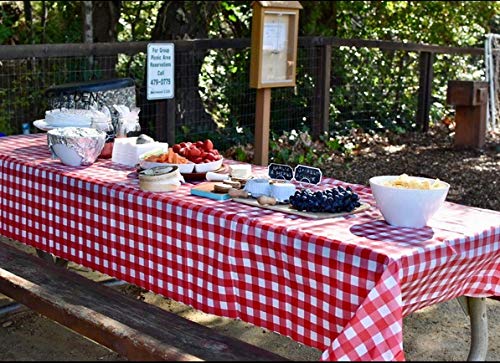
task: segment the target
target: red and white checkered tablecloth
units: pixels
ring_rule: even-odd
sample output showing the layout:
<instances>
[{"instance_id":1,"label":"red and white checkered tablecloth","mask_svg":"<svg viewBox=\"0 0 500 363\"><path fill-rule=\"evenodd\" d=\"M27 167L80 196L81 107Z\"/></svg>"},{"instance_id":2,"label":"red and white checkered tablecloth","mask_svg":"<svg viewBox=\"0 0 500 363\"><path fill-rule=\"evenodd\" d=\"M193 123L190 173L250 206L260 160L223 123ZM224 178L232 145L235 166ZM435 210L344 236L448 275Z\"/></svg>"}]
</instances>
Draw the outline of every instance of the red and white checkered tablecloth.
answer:
<instances>
[{"instance_id":1,"label":"red and white checkered tablecloth","mask_svg":"<svg viewBox=\"0 0 500 363\"><path fill-rule=\"evenodd\" d=\"M287 336L301 343L323 350L322 360L403 360L402 317L423 307L464 295L478 297L500 295L500 213L446 202L427 227L419 229L397 228L386 224L375 206L369 187L350 185L372 207L366 212L339 218L315 220L227 201L222 202L190 195L192 184L186 183L177 192L157 193L140 191L134 169L102 159L87 167L69 167L50 157L45 134L0 137L0 234L14 239L210 313L249 322ZM337 180L324 178L319 188L348 184ZM265 168L253 167L256 173L267 173Z\"/></svg>"}]
</instances>

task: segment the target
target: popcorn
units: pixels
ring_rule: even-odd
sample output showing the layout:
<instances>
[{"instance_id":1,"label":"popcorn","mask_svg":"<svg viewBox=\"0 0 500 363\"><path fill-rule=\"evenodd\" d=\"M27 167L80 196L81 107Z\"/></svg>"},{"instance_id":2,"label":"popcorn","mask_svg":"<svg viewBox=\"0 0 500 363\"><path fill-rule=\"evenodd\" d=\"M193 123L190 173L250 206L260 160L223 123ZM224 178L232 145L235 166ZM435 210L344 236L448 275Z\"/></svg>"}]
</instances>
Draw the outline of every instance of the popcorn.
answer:
<instances>
[{"instance_id":1,"label":"popcorn","mask_svg":"<svg viewBox=\"0 0 500 363\"><path fill-rule=\"evenodd\" d=\"M421 181L414 177L411 177L404 173L397 178L386 182L383 185L397 188L408 189L415 189L426 190L444 188L444 185L437 178L432 182L425 180Z\"/></svg>"}]
</instances>

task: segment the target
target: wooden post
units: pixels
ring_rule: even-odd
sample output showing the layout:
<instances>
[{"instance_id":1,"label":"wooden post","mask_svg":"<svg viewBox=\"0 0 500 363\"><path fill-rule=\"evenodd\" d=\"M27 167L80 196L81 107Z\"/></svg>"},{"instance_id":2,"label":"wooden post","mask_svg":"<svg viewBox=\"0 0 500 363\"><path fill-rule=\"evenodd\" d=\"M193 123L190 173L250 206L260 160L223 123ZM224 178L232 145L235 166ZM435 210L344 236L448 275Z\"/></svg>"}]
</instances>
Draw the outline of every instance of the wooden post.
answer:
<instances>
[{"instance_id":1,"label":"wooden post","mask_svg":"<svg viewBox=\"0 0 500 363\"><path fill-rule=\"evenodd\" d=\"M168 120L167 118L166 109L167 109L165 100L158 100L160 101L154 102L155 106L155 131L156 136L155 139L159 141L166 141L166 128Z\"/></svg>"},{"instance_id":2,"label":"wooden post","mask_svg":"<svg viewBox=\"0 0 500 363\"><path fill-rule=\"evenodd\" d=\"M271 92L271 88L262 88L256 90L256 117L255 132L254 155L254 163L258 165L267 166L268 164L269 145L270 123Z\"/></svg>"},{"instance_id":3,"label":"wooden post","mask_svg":"<svg viewBox=\"0 0 500 363\"><path fill-rule=\"evenodd\" d=\"M470 81L448 80L447 99L447 103L455 106L455 133L454 144L458 147L462 147L483 148L485 143L486 127L486 113L488 102L488 82L480 81Z\"/></svg>"},{"instance_id":4,"label":"wooden post","mask_svg":"<svg viewBox=\"0 0 500 363\"><path fill-rule=\"evenodd\" d=\"M420 55L419 85L418 98L418 107L416 117L416 123L421 132L427 132L429 127L429 116L431 103L431 99L433 75L433 53L427 52L421 52Z\"/></svg>"},{"instance_id":5,"label":"wooden post","mask_svg":"<svg viewBox=\"0 0 500 363\"><path fill-rule=\"evenodd\" d=\"M312 105L312 112L313 116L312 121L312 134L315 138L324 133L329 131L329 117L330 95L331 62L332 49L332 45L323 45L317 49L317 62L314 83L315 81L315 93Z\"/></svg>"},{"instance_id":6,"label":"wooden post","mask_svg":"<svg viewBox=\"0 0 500 363\"><path fill-rule=\"evenodd\" d=\"M487 310L485 298L479 298L467 297L468 310L470 318L471 328L471 343L467 361L483 361L486 359L488 347L488 333Z\"/></svg>"},{"instance_id":7,"label":"wooden post","mask_svg":"<svg viewBox=\"0 0 500 363\"><path fill-rule=\"evenodd\" d=\"M257 89L256 98L254 149L254 164L268 166L271 96L271 88L278 87L294 87L296 83L296 67L298 36L298 21L299 9L303 8L298 1L252 1L252 25L250 71L250 87Z\"/></svg>"},{"instance_id":8,"label":"wooden post","mask_svg":"<svg viewBox=\"0 0 500 363\"><path fill-rule=\"evenodd\" d=\"M176 131L175 133L176 125L176 101L173 97L173 99L170 99L166 100L166 119L167 123L166 128L166 139L169 145L173 146L175 143Z\"/></svg>"},{"instance_id":9,"label":"wooden post","mask_svg":"<svg viewBox=\"0 0 500 363\"><path fill-rule=\"evenodd\" d=\"M175 103L176 103L175 99L166 99L155 102L155 130L156 140L164 142L167 141L169 145L175 145L175 130L176 122Z\"/></svg>"}]
</instances>

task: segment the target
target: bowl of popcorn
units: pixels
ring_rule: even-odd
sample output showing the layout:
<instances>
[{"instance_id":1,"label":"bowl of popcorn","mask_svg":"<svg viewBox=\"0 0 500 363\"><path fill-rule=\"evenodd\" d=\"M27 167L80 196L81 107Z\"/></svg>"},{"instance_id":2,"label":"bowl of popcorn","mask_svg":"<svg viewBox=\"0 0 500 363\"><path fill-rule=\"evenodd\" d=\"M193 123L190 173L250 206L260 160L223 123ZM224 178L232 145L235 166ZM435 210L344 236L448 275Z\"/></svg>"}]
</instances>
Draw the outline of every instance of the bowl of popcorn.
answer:
<instances>
[{"instance_id":1,"label":"bowl of popcorn","mask_svg":"<svg viewBox=\"0 0 500 363\"><path fill-rule=\"evenodd\" d=\"M420 228L426 226L430 219L442 205L445 200L449 190L450 185L438 179L410 176L406 174L398 175L394 175L378 176L370 178L369 183L378 208L382 214L387 223L391 225L401 227Z\"/></svg>"}]
</instances>

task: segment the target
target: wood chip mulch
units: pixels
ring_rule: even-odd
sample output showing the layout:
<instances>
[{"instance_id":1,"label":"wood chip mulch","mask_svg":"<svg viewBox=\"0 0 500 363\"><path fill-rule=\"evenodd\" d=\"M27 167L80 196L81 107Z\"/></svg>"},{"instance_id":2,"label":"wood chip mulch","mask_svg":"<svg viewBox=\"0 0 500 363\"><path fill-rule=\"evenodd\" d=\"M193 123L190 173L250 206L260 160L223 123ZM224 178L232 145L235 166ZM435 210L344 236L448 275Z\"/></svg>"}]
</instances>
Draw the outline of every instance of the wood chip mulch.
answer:
<instances>
[{"instance_id":1,"label":"wood chip mulch","mask_svg":"<svg viewBox=\"0 0 500 363\"><path fill-rule=\"evenodd\" d=\"M399 175L403 173L414 176L422 176L440 179L447 182L451 185L447 200L453 202L470 206L500 211L500 133L491 131L487 133L485 146L481 149L471 149L459 148L454 145L454 133L446 128L435 128L426 133L417 132L373 138L363 134L351 136L358 145L350 158L345 158L340 162L327 163L322 167L323 175L358 184L369 185L369 178L378 175Z\"/></svg>"}]
</instances>

